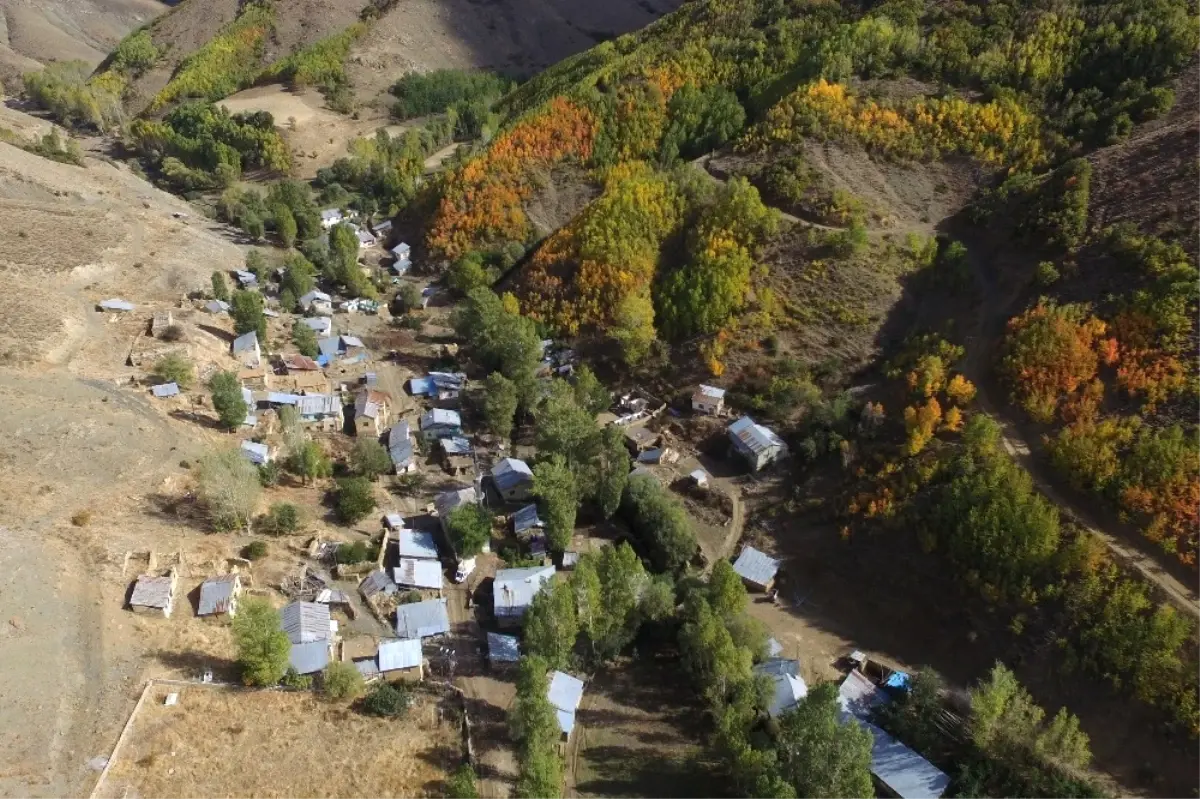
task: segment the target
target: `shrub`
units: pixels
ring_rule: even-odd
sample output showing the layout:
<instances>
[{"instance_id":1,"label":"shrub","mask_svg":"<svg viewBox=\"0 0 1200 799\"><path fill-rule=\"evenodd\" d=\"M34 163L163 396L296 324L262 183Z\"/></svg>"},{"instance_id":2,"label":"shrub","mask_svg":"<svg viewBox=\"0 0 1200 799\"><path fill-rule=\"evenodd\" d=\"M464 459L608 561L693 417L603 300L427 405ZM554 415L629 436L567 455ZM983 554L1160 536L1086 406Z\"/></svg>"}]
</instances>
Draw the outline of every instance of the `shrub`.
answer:
<instances>
[{"instance_id":1,"label":"shrub","mask_svg":"<svg viewBox=\"0 0 1200 799\"><path fill-rule=\"evenodd\" d=\"M342 544L338 547L335 557L338 563L342 564L351 565L361 563L368 559L368 548L365 542L361 541L357 541L351 544Z\"/></svg>"},{"instance_id":2,"label":"shrub","mask_svg":"<svg viewBox=\"0 0 1200 799\"><path fill-rule=\"evenodd\" d=\"M477 777L470 764L464 763L451 774L447 784L446 795L452 799L478 799Z\"/></svg>"},{"instance_id":3,"label":"shrub","mask_svg":"<svg viewBox=\"0 0 1200 799\"><path fill-rule=\"evenodd\" d=\"M270 487L277 484L281 475L281 469L278 463L273 461L264 464L258 465L258 473L260 482L263 487Z\"/></svg>"},{"instance_id":4,"label":"shrub","mask_svg":"<svg viewBox=\"0 0 1200 799\"><path fill-rule=\"evenodd\" d=\"M183 356L178 354L172 353L158 360L154 367L154 375L165 383L174 382L178 384L181 389L189 389L194 383L195 372L192 362Z\"/></svg>"},{"instance_id":5,"label":"shrub","mask_svg":"<svg viewBox=\"0 0 1200 799\"><path fill-rule=\"evenodd\" d=\"M1052 262L1047 261L1043 261L1038 264L1035 274L1035 281L1039 287L1048 288L1057 282L1061 277L1060 272Z\"/></svg>"},{"instance_id":6,"label":"shrub","mask_svg":"<svg viewBox=\"0 0 1200 799\"><path fill-rule=\"evenodd\" d=\"M258 560L266 556L268 552L268 548L265 542L256 540L243 547L241 551L241 556L246 559L251 561Z\"/></svg>"},{"instance_id":7,"label":"shrub","mask_svg":"<svg viewBox=\"0 0 1200 799\"><path fill-rule=\"evenodd\" d=\"M255 511L262 489L257 470L237 449L227 449L205 455L197 464L198 497L214 528L219 531L226 531L248 527Z\"/></svg>"},{"instance_id":8,"label":"shrub","mask_svg":"<svg viewBox=\"0 0 1200 799\"><path fill-rule=\"evenodd\" d=\"M173 324L165 328L160 336L161 340L169 342L180 342L186 340L186 332L182 326L177 324Z\"/></svg>"},{"instance_id":9,"label":"shrub","mask_svg":"<svg viewBox=\"0 0 1200 799\"><path fill-rule=\"evenodd\" d=\"M338 481L336 496L336 509L339 519L345 523L352 524L364 518L375 509L376 505L371 482L365 478L356 477Z\"/></svg>"},{"instance_id":10,"label":"shrub","mask_svg":"<svg viewBox=\"0 0 1200 799\"><path fill-rule=\"evenodd\" d=\"M411 705L411 693L407 686L401 684L396 685L386 682L380 682L373 685L361 702L362 709L367 713L373 715L393 718L403 716Z\"/></svg>"},{"instance_id":11,"label":"shrub","mask_svg":"<svg viewBox=\"0 0 1200 799\"><path fill-rule=\"evenodd\" d=\"M280 685L286 688L297 690L308 690L312 688L313 678L309 675L301 675L292 667L290 665L280 681Z\"/></svg>"},{"instance_id":12,"label":"shrub","mask_svg":"<svg viewBox=\"0 0 1200 799\"><path fill-rule=\"evenodd\" d=\"M322 673L322 690L325 696L332 700L355 699L362 693L364 686L363 677L353 663L344 661L336 661L329 664Z\"/></svg>"},{"instance_id":13,"label":"shrub","mask_svg":"<svg viewBox=\"0 0 1200 799\"><path fill-rule=\"evenodd\" d=\"M260 525L261 531L277 534L288 534L295 533L300 527L300 511L294 504L281 502L272 504Z\"/></svg>"},{"instance_id":14,"label":"shrub","mask_svg":"<svg viewBox=\"0 0 1200 799\"><path fill-rule=\"evenodd\" d=\"M72 514L71 522L74 526L81 527L87 526L89 524L92 517L92 511L85 509Z\"/></svg>"}]
</instances>

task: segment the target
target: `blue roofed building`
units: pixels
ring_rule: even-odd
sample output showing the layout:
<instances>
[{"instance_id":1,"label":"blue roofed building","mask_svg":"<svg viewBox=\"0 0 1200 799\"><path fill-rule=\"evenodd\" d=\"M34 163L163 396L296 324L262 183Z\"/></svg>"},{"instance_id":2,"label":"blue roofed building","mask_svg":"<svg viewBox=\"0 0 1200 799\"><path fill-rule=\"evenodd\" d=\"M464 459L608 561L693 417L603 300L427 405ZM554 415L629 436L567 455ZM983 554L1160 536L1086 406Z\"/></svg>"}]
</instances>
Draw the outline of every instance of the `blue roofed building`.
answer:
<instances>
[{"instance_id":1,"label":"blue roofed building","mask_svg":"<svg viewBox=\"0 0 1200 799\"><path fill-rule=\"evenodd\" d=\"M403 558L415 558L433 560L437 560L439 556L438 551L433 533L407 529L398 530L397 537L397 547L398 555Z\"/></svg>"},{"instance_id":2,"label":"blue roofed building","mask_svg":"<svg viewBox=\"0 0 1200 799\"><path fill-rule=\"evenodd\" d=\"M389 431L388 438L388 450L396 474L404 474L415 470L417 465L411 435L411 429L407 420L400 420L393 425Z\"/></svg>"},{"instance_id":3,"label":"blue roofed building","mask_svg":"<svg viewBox=\"0 0 1200 799\"><path fill-rule=\"evenodd\" d=\"M540 518L538 514L538 509L536 504L530 504L516 511L511 517L514 534L521 536L533 530L539 530L544 528L544 523Z\"/></svg>"},{"instance_id":4,"label":"blue roofed building","mask_svg":"<svg viewBox=\"0 0 1200 799\"><path fill-rule=\"evenodd\" d=\"M423 440L430 443L438 439L454 436L461 436L463 432L460 413L452 410L435 408L423 414L420 419L420 434Z\"/></svg>"}]
</instances>

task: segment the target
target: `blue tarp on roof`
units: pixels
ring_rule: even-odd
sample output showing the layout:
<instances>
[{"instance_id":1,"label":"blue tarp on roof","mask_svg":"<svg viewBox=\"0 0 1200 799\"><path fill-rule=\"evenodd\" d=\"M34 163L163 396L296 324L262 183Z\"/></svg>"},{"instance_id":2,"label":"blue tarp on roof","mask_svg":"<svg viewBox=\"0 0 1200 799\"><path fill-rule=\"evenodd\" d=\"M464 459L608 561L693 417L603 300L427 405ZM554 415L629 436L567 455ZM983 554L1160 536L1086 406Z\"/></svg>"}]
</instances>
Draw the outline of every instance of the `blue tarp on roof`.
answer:
<instances>
[{"instance_id":1,"label":"blue tarp on roof","mask_svg":"<svg viewBox=\"0 0 1200 799\"><path fill-rule=\"evenodd\" d=\"M433 394L435 390L435 385L432 377L426 376L427 377L414 378L410 379L410 393L414 396L429 396Z\"/></svg>"},{"instance_id":2,"label":"blue tarp on roof","mask_svg":"<svg viewBox=\"0 0 1200 799\"><path fill-rule=\"evenodd\" d=\"M900 671L896 671L891 674L884 683L887 687L905 691L908 689L910 677L907 673Z\"/></svg>"}]
</instances>

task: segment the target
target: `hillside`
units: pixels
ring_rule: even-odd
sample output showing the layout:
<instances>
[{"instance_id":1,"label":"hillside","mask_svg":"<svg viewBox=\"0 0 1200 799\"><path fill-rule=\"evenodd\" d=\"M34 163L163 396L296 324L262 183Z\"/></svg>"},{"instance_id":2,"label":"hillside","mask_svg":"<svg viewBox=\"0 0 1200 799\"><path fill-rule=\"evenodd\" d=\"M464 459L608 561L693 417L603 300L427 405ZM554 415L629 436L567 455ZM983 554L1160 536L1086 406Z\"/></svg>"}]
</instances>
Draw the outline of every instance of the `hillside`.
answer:
<instances>
[{"instance_id":1,"label":"hillside","mask_svg":"<svg viewBox=\"0 0 1200 799\"><path fill-rule=\"evenodd\" d=\"M52 61L80 60L93 67L100 63L125 35L139 26L147 23L168 9L168 5L159 0L0 0L0 83L14 89L18 87L20 75Z\"/></svg>"}]
</instances>

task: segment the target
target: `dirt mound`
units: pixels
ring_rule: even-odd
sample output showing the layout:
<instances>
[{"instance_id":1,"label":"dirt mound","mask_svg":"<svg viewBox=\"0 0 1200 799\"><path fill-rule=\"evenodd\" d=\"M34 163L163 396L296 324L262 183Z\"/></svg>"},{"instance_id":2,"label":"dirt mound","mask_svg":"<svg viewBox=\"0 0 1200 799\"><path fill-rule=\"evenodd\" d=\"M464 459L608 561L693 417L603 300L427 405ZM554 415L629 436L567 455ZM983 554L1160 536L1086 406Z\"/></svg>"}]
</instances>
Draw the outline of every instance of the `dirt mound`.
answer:
<instances>
[{"instance_id":1,"label":"dirt mound","mask_svg":"<svg viewBox=\"0 0 1200 799\"><path fill-rule=\"evenodd\" d=\"M1158 233L1171 232L1177 234L1188 251L1195 253L1200 222L1200 201L1195 190L1200 173L1196 156L1200 137L1200 92L1194 64L1176 84L1176 103L1171 112L1161 119L1138 127L1127 141L1098 150L1087 157L1093 167L1088 224L1095 230L1122 221L1133 222L1146 231Z\"/></svg>"},{"instance_id":2,"label":"dirt mound","mask_svg":"<svg viewBox=\"0 0 1200 799\"><path fill-rule=\"evenodd\" d=\"M392 83L405 72L437 69L479 67L525 76L593 46L599 42L640 28L681 5L678 0L431 0L407 0L394 6L375 23L365 37L353 48L347 69L359 102L378 102Z\"/></svg>"},{"instance_id":3,"label":"dirt mound","mask_svg":"<svg viewBox=\"0 0 1200 799\"><path fill-rule=\"evenodd\" d=\"M51 61L81 60L93 65L100 63L124 36L135 28L150 21L167 10L168 6L158 0L13 0L0 0L0 81L15 88L21 75Z\"/></svg>"}]
</instances>

